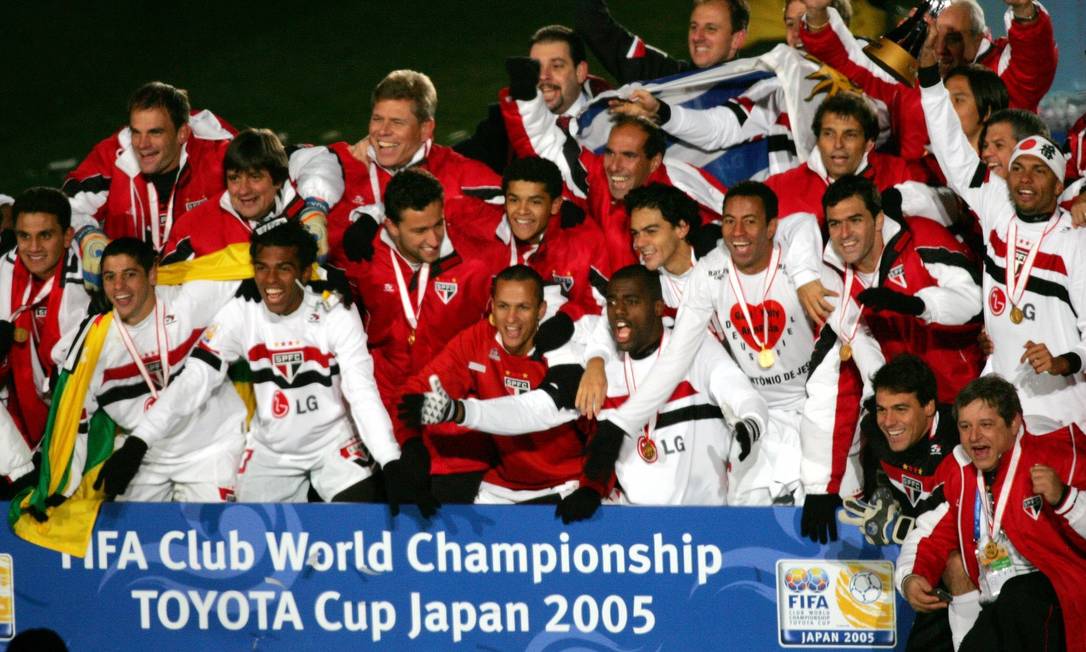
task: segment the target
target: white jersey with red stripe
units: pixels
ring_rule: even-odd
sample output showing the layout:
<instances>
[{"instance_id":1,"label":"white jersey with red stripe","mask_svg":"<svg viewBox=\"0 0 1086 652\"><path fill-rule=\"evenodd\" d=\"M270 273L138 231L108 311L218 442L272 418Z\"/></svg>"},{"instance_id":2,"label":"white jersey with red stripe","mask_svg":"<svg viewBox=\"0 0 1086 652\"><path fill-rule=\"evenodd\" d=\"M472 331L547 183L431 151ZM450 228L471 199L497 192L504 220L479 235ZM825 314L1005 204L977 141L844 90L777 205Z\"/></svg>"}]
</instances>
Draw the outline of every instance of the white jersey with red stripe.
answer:
<instances>
[{"instance_id":1,"label":"white jersey with red stripe","mask_svg":"<svg viewBox=\"0 0 1086 652\"><path fill-rule=\"evenodd\" d=\"M699 354L665 401L636 435L625 437L614 469L623 492L623 502L644 505L685 504L726 504L734 492L729 485L729 477L744 471L754 458L738 463L738 446L732 445L733 425L738 419L752 419L764 433L768 419L765 403L711 335L703 329L699 338ZM521 395L488 400L466 399L464 426L497 435L511 435L544 430L578 418L577 410L557 408L551 395L541 388ZM648 380L656 360L671 338L673 332L666 328L659 348L638 361L623 353L611 357L604 366L608 381L607 396L599 419L606 420Z\"/></svg>"},{"instance_id":2,"label":"white jersey with red stripe","mask_svg":"<svg viewBox=\"0 0 1086 652\"><path fill-rule=\"evenodd\" d=\"M1019 362L1028 342L1045 344L1053 356L1074 352L1086 364L1086 263L1086 230L1073 228L1071 215L1059 206L1047 221L1031 223L1018 218L1005 180L995 175L984 176L977 157L959 128L960 124L942 85L921 88L921 98L929 128L946 127L930 144L951 188L968 201L978 216L985 248L983 283L985 329L994 346L984 371L998 373L1016 386L1026 416L1043 415L1063 425L1081 421L1086 413L1086 380L1080 370L1069 377L1035 373L1029 363ZM1033 265L1020 296L1011 296L1007 283L1007 250L1013 232L1016 269L1022 269L1031 248L1039 242ZM1022 312L1020 323L1014 323L1010 317L1015 306Z\"/></svg>"},{"instance_id":3,"label":"white jersey with red stripe","mask_svg":"<svg viewBox=\"0 0 1086 652\"><path fill-rule=\"evenodd\" d=\"M138 324L126 325L116 315L105 338L84 404L85 415L89 416L101 408L125 432L130 432L139 424L145 413L156 401L122 336L121 329L127 334L154 387L154 392L160 396L164 388L177 379L188 362L190 353L217 312L236 290L236 283L205 281L193 281L179 286L157 286L155 290L156 308ZM245 430L245 406L232 386L224 385L214 389L187 414L171 422L158 439L145 440L149 447L144 464L173 464L201 454L232 437L238 453L243 445ZM82 354L82 342L79 338L66 364L69 370L73 370ZM168 382L160 346L168 350Z\"/></svg>"},{"instance_id":4,"label":"white jersey with red stripe","mask_svg":"<svg viewBox=\"0 0 1086 652\"><path fill-rule=\"evenodd\" d=\"M394 439L390 420L381 402L373 376L373 361L366 347L366 335L356 311L338 304L328 310L318 295L307 289L300 306L288 315L272 314L258 297L252 280L244 282L240 293L219 312L198 343L185 370L161 396L133 433L151 441L170 429L170 424L191 412L225 379L228 364L244 358L251 368L256 407L251 433L255 442L274 453L284 455L311 455L349 439L352 426L346 415L349 404L351 421L374 458L382 465L399 457L399 448Z\"/></svg>"}]
</instances>

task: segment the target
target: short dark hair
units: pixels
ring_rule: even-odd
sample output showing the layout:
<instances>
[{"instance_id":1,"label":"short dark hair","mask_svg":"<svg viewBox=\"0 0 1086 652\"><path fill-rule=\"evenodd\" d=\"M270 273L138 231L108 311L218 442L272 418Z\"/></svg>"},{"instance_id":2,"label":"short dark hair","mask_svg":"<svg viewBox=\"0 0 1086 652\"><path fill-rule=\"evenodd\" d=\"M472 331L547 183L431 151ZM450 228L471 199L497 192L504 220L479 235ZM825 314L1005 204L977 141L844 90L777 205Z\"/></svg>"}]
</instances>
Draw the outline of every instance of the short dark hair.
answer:
<instances>
[{"instance_id":1,"label":"short dark hair","mask_svg":"<svg viewBox=\"0 0 1086 652\"><path fill-rule=\"evenodd\" d=\"M822 205L824 213L831 207L836 205L842 201L855 196L859 196L863 202L865 207L875 219L881 210L881 196L873 182L865 177L857 175L844 175L829 185L823 195L822 200Z\"/></svg>"},{"instance_id":2,"label":"short dark hair","mask_svg":"<svg viewBox=\"0 0 1086 652\"><path fill-rule=\"evenodd\" d=\"M981 400L990 407L995 408L1005 423L1009 425L1015 417L1022 414L1022 408L1016 389L1010 382L995 374L987 374L972 381L961 390L954 403L954 416L958 420L961 409L977 400Z\"/></svg>"},{"instance_id":3,"label":"short dark hair","mask_svg":"<svg viewBox=\"0 0 1086 652\"><path fill-rule=\"evenodd\" d=\"M689 228L686 239L690 243L701 223L701 219L698 204L682 191L673 186L654 182L645 186L639 187L632 190L626 195L624 201L628 216L632 215L634 210L643 208L656 209L660 212L663 219L675 227L679 226L680 222L685 222Z\"/></svg>"},{"instance_id":4,"label":"short dark hair","mask_svg":"<svg viewBox=\"0 0 1086 652\"><path fill-rule=\"evenodd\" d=\"M874 391L884 390L897 393L907 393L915 395L919 404L923 406L936 399L937 394L935 377L931 369L922 359L915 355L906 353L897 356L877 370L872 379L872 384Z\"/></svg>"},{"instance_id":5,"label":"short dark hair","mask_svg":"<svg viewBox=\"0 0 1086 652\"><path fill-rule=\"evenodd\" d=\"M748 180L739 183L729 188L725 196L724 205L726 205L728 199L732 197L750 197L760 199L763 205L767 223L778 217L778 199L773 189L761 182Z\"/></svg>"},{"instance_id":6,"label":"short dark hair","mask_svg":"<svg viewBox=\"0 0 1086 652\"><path fill-rule=\"evenodd\" d=\"M557 165L551 161L537 156L532 156L513 160L507 165L502 178L502 189L503 193L507 192L511 181L524 181L544 184L546 192L552 200L561 196L563 191L563 181L561 172Z\"/></svg>"},{"instance_id":7,"label":"short dark hair","mask_svg":"<svg viewBox=\"0 0 1086 652\"><path fill-rule=\"evenodd\" d=\"M626 125L632 125L643 131L647 137L643 147L646 157L650 159L665 152L667 144L666 136L660 127L645 117L622 114L613 115L611 131L618 127Z\"/></svg>"},{"instance_id":8,"label":"short dark hair","mask_svg":"<svg viewBox=\"0 0 1086 652\"><path fill-rule=\"evenodd\" d=\"M840 92L824 100L817 110L812 123L812 128L816 139L820 134L823 118L828 113L856 119L862 127L866 140L874 141L878 137L879 131L878 118L875 112L863 97L851 92Z\"/></svg>"},{"instance_id":9,"label":"short dark hair","mask_svg":"<svg viewBox=\"0 0 1086 652\"><path fill-rule=\"evenodd\" d=\"M727 5L729 9L731 18L731 27L733 32L743 31L748 29L750 18L750 10L747 0L694 0L693 5L694 6L716 2Z\"/></svg>"},{"instance_id":10,"label":"short dark hair","mask_svg":"<svg viewBox=\"0 0 1086 652\"><path fill-rule=\"evenodd\" d=\"M395 224L400 224L402 217L402 210L409 209L419 211L424 209L435 201L443 203L444 199L443 185L429 172L419 168L409 168L399 172L393 176L386 187L384 196L386 216Z\"/></svg>"},{"instance_id":11,"label":"short dark hair","mask_svg":"<svg viewBox=\"0 0 1086 652\"><path fill-rule=\"evenodd\" d=\"M407 100L413 102L413 113L420 123L434 119L438 103L436 89L431 79L423 73L412 70L403 69L393 71L380 81L374 89L371 98L371 107L384 100Z\"/></svg>"},{"instance_id":12,"label":"short dark hair","mask_svg":"<svg viewBox=\"0 0 1086 652\"><path fill-rule=\"evenodd\" d=\"M237 171L250 172L267 171L275 184L280 185L286 182L289 175L289 160L282 142L271 130L250 128L242 131L231 141L226 150L223 163L224 183L226 174Z\"/></svg>"},{"instance_id":13,"label":"short dark hair","mask_svg":"<svg viewBox=\"0 0 1086 652\"><path fill-rule=\"evenodd\" d=\"M1007 88L997 73L982 65L970 63L957 66L951 69L944 78L944 81L956 76L964 77L968 84L974 96L978 114L981 120L986 120L995 112L1008 107L1009 103L1009 96Z\"/></svg>"},{"instance_id":14,"label":"short dark hair","mask_svg":"<svg viewBox=\"0 0 1086 652\"><path fill-rule=\"evenodd\" d=\"M650 301L662 300L662 291L658 272L650 270L642 264L633 264L622 268L614 273L611 277L608 284L608 291L613 284L619 281L632 280L640 282L646 287Z\"/></svg>"},{"instance_id":15,"label":"short dark hair","mask_svg":"<svg viewBox=\"0 0 1086 652\"><path fill-rule=\"evenodd\" d=\"M1017 143L1030 136L1042 136L1050 139L1051 135L1048 127L1036 113L1021 109L1004 108L994 112L987 120L979 140L983 143L986 137L987 130L990 125L998 123L1007 123L1011 125L1014 139Z\"/></svg>"},{"instance_id":16,"label":"short dark hair","mask_svg":"<svg viewBox=\"0 0 1086 652\"><path fill-rule=\"evenodd\" d=\"M540 43L562 42L567 44L572 61L576 65L586 60L586 47L583 39L577 32L566 26L555 24L542 27L535 31L530 39L530 46Z\"/></svg>"},{"instance_id":17,"label":"short dark hair","mask_svg":"<svg viewBox=\"0 0 1086 652\"><path fill-rule=\"evenodd\" d=\"M499 282L530 282L534 284L535 290L534 294L538 303L542 303L544 299L544 281L541 275L535 269L523 264L516 264L508 267L500 271L494 278L491 285L490 294L492 298L496 295L497 286Z\"/></svg>"},{"instance_id":18,"label":"short dark hair","mask_svg":"<svg viewBox=\"0 0 1086 652\"><path fill-rule=\"evenodd\" d=\"M159 81L151 81L140 87L130 96L127 106L128 115L137 110L148 110L161 107L167 114L176 130L188 123L191 110L187 91Z\"/></svg>"},{"instance_id":19,"label":"short dark hair","mask_svg":"<svg viewBox=\"0 0 1086 652\"><path fill-rule=\"evenodd\" d=\"M284 214L265 221L253 231L250 237L250 255L254 262L259 252L266 247L294 247L300 264L299 273L313 265L317 257L317 244L314 238L297 219L288 217Z\"/></svg>"},{"instance_id":20,"label":"short dark hair","mask_svg":"<svg viewBox=\"0 0 1086 652\"><path fill-rule=\"evenodd\" d=\"M29 188L15 198L12 208L13 224L22 213L47 213L55 216L61 231L66 231L71 225L71 207L68 197L59 189L41 186Z\"/></svg>"},{"instance_id":21,"label":"short dark hair","mask_svg":"<svg viewBox=\"0 0 1086 652\"><path fill-rule=\"evenodd\" d=\"M126 255L134 259L139 266L146 272L150 272L157 260L157 255L151 244L137 238L127 236L113 240L107 244L102 253L101 262L104 269L104 263L107 258L114 256Z\"/></svg>"}]
</instances>

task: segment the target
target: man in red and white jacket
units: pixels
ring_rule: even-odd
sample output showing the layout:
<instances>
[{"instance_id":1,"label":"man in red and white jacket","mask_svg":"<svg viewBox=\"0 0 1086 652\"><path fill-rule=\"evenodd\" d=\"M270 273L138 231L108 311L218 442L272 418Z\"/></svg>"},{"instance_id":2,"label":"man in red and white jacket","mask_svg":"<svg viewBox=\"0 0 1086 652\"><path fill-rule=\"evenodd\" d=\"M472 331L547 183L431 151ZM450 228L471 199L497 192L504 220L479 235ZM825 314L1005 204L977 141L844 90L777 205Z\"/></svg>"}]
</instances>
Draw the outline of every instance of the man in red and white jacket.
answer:
<instances>
[{"instance_id":1,"label":"man in red and white jacket","mask_svg":"<svg viewBox=\"0 0 1086 652\"><path fill-rule=\"evenodd\" d=\"M385 197L387 219L373 245L372 259L349 263L345 271L363 315L377 384L400 442L411 437L396 417L396 407L405 381L425 366L453 337L485 316L493 274L506 266L508 252L492 242L478 241L445 223L443 190L439 180L423 169L409 169L396 174L389 183ZM431 458L435 496L442 502L472 502L483 473L489 469L492 452L490 440L481 436L437 437L423 434Z\"/></svg>"},{"instance_id":2,"label":"man in red and white jacket","mask_svg":"<svg viewBox=\"0 0 1086 652\"><path fill-rule=\"evenodd\" d=\"M371 113L367 135L356 143L338 142L328 146L339 160L345 185L343 197L329 215L329 240L333 258L338 255L347 229L356 222L355 238L362 246L371 245L385 214L383 197L389 182L400 171L416 167L425 169L440 181L446 201L469 196L481 201L496 199L500 192L500 177L483 163L465 157L448 147L434 143L433 136L436 125L437 92L428 75L412 70L397 70L388 74L374 89L371 99Z\"/></svg>"},{"instance_id":3,"label":"man in red and white jacket","mask_svg":"<svg viewBox=\"0 0 1086 652\"><path fill-rule=\"evenodd\" d=\"M147 240L160 252L168 240L173 225L182 215L215 198L224 190L223 155L236 131L231 125L207 110L192 113L186 91L161 82L151 82L139 88L128 101L128 126L98 143L85 160L69 174L62 189L71 198L73 219L88 272L97 275L97 262L106 238L129 236ZM338 202L343 192L342 176L334 157L323 146L297 149L290 156L290 173L307 204L302 218L317 236L324 232L328 207Z\"/></svg>"},{"instance_id":4,"label":"man in red and white jacket","mask_svg":"<svg viewBox=\"0 0 1086 652\"><path fill-rule=\"evenodd\" d=\"M1086 435L1075 423L1039 436L1025 430L1021 406L1014 386L996 375L983 376L966 387L954 403L962 445L938 467L946 502L918 518L916 526L902 547L895 573L895 585L917 611L931 611L948 606L933 590L943 573L948 554L960 552L970 579L980 588L981 615L958 649L963 651L1003 649L1014 640L1013 649L1053 649L1086 650L1086 465L1078 462L1086 452Z\"/></svg>"},{"instance_id":5,"label":"man in red and white jacket","mask_svg":"<svg viewBox=\"0 0 1086 652\"><path fill-rule=\"evenodd\" d=\"M405 384L405 394L400 406L402 420L418 425L429 425L441 418L457 421L459 401L448 403L455 408L437 415L424 412L424 393L441 386L450 397L487 399L520 395L541 387L549 387L555 377L564 373L580 374L580 365L561 365L549 368L547 362L532 355L534 348L533 338L547 307L543 294L544 280L533 268L521 264L506 268L493 280L491 317L465 330L450 342L436 358ZM496 436L492 438L497 453L494 466L485 474L475 502L495 504L557 502L588 482L582 473L584 438L574 421L516 437ZM599 484L597 491L605 494L606 487Z\"/></svg>"},{"instance_id":6,"label":"man in red and white jacket","mask_svg":"<svg viewBox=\"0 0 1086 652\"><path fill-rule=\"evenodd\" d=\"M941 75L962 64L976 63L995 71L1006 86L1010 97L1010 107L1036 112L1040 101L1050 88L1055 74L1058 57L1051 17L1041 4L1030 0L1006 0L1008 9L1003 19L1009 36L993 40L986 26L983 11L977 2L958 0L940 12L933 27L938 31L938 52ZM805 50L849 77L869 95L885 103L890 112L892 128L899 146L899 154L908 161L923 158L928 140L921 115L918 89L900 83L869 59L836 11L829 7L831 0L807 0L806 24L801 34Z\"/></svg>"}]
</instances>

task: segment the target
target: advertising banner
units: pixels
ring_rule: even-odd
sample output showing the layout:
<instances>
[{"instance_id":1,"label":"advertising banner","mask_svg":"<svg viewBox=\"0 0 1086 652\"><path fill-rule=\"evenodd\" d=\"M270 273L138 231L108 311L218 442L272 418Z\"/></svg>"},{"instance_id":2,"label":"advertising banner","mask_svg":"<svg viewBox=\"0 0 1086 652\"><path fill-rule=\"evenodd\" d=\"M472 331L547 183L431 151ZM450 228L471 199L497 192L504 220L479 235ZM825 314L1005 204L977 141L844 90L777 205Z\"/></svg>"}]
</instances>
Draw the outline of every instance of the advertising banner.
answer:
<instances>
[{"instance_id":1,"label":"advertising banner","mask_svg":"<svg viewBox=\"0 0 1086 652\"><path fill-rule=\"evenodd\" d=\"M655 508L605 507L590 521L563 526L548 506L475 507L446 505L432 521L421 519L411 507L395 519L380 505L268 504L106 504L103 509L85 558L70 557L23 542L5 528L0 536L0 641L32 627L54 628L74 650L327 650L368 648L442 650L462 645L481 650L768 650L799 647L867 649L902 648L912 613L891 588L892 561L898 550L865 545L855 528L841 527L842 541L820 546L798 535L798 508Z\"/></svg>"}]
</instances>

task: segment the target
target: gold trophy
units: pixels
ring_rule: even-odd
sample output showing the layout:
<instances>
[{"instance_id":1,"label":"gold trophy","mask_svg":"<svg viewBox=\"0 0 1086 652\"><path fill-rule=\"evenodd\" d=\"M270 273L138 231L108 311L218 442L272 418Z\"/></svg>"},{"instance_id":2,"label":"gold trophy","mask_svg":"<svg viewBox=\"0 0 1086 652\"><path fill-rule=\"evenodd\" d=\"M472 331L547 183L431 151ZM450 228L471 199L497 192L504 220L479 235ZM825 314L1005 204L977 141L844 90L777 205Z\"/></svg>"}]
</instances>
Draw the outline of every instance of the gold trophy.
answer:
<instances>
[{"instance_id":1,"label":"gold trophy","mask_svg":"<svg viewBox=\"0 0 1086 652\"><path fill-rule=\"evenodd\" d=\"M866 55L880 67L900 82L909 86L915 86L917 68L917 59L927 36L927 24L924 19L929 14L936 16L948 0L924 0L916 8L911 16L874 42L863 48Z\"/></svg>"}]
</instances>

